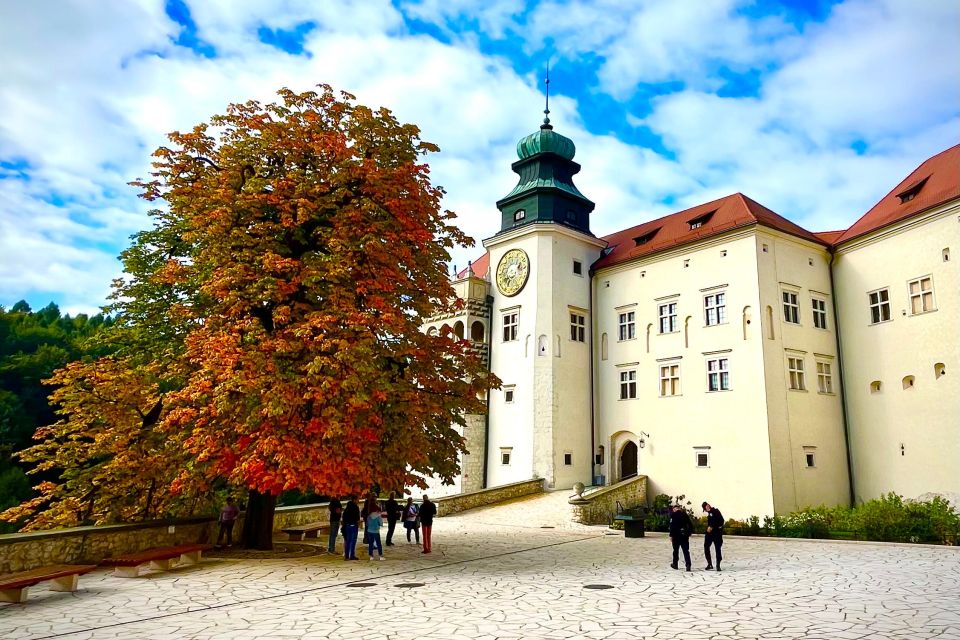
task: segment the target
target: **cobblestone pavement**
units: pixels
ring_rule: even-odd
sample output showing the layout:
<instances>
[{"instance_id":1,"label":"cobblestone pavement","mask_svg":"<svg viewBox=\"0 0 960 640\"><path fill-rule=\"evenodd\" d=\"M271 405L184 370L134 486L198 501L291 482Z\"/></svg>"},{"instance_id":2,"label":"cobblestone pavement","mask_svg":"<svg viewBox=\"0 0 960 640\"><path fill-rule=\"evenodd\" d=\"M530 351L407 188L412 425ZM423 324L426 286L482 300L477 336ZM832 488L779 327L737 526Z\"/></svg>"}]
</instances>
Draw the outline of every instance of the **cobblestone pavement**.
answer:
<instances>
[{"instance_id":1,"label":"cobblestone pavement","mask_svg":"<svg viewBox=\"0 0 960 640\"><path fill-rule=\"evenodd\" d=\"M723 549L727 557L722 574L703 571L701 536L693 538L694 573L670 570L668 539L656 533L639 540L568 522L567 495L558 492L436 520L434 554L423 555L399 533L396 547L387 548L384 562L369 562L363 549L358 563L327 555L270 560L208 559L200 565L123 580L101 570L82 577L78 593L58 593L36 586L27 605L0 604L0 639L179 638L217 639L350 637L359 639L572 638L819 638L823 639L960 638L960 548L728 538ZM610 585L609 589L586 589L585 585Z\"/></svg>"}]
</instances>

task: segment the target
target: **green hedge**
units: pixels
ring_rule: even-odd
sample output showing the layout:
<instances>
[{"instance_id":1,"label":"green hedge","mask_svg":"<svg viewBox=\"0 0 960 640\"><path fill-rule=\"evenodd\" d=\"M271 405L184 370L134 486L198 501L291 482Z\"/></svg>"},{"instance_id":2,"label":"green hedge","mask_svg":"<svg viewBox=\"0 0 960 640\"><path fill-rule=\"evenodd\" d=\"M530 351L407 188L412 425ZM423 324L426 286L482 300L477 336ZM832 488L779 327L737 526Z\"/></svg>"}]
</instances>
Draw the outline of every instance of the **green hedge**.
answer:
<instances>
[{"instance_id":1,"label":"green hedge","mask_svg":"<svg viewBox=\"0 0 960 640\"><path fill-rule=\"evenodd\" d=\"M877 499L852 507L809 507L803 510L784 515L767 516L762 519L752 516L744 520L728 519L724 527L727 535L739 535L927 543L960 545L960 514L944 499L936 497L928 501L904 501L901 495L890 493ZM655 497L653 509L647 520L647 528L656 531L667 531L669 505L675 501L665 494ZM705 532L705 517L693 517L697 533ZM683 496L679 496L679 502L683 505Z\"/></svg>"}]
</instances>

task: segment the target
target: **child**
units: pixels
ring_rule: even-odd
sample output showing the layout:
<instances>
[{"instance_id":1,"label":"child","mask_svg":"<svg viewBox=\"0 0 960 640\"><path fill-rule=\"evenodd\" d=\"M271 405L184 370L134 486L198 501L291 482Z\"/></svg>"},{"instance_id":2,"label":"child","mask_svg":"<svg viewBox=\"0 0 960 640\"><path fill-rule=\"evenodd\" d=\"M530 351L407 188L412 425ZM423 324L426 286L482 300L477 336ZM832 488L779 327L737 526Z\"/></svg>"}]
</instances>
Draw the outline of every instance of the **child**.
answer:
<instances>
[{"instance_id":1,"label":"child","mask_svg":"<svg viewBox=\"0 0 960 640\"><path fill-rule=\"evenodd\" d=\"M368 545L369 561L374 559L373 551L375 545L379 555L380 562L384 559L381 541L380 530L382 525L381 510L379 504L374 501L369 508L369 512L366 518L365 529Z\"/></svg>"}]
</instances>

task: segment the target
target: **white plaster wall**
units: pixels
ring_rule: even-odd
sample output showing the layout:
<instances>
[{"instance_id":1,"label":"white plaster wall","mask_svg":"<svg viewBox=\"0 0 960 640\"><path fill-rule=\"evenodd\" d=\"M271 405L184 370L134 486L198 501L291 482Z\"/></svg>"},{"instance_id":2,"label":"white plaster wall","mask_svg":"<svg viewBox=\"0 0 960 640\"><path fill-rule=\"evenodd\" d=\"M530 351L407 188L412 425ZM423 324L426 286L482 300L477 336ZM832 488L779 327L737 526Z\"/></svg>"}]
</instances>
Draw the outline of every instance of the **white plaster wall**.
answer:
<instances>
[{"instance_id":1,"label":"white plaster wall","mask_svg":"<svg viewBox=\"0 0 960 640\"><path fill-rule=\"evenodd\" d=\"M956 260L960 260L960 202L954 201L928 214L851 242L838 250L834 272L840 311L840 321L856 501L869 500L892 490L911 498L926 492L960 492L960 343L958 339L960 304L960 279ZM926 275L933 276L936 311L910 316L907 281ZM885 287L889 288L892 316L889 322L871 325L867 292ZM914 387L904 391L901 380L908 375L916 376ZM934 364L945 363L947 373L938 379L934 375ZM881 393L870 393L870 382L882 381ZM950 261L943 261L943 249L950 249Z\"/></svg>"},{"instance_id":2,"label":"white plaster wall","mask_svg":"<svg viewBox=\"0 0 960 640\"><path fill-rule=\"evenodd\" d=\"M606 447L605 471L607 483L618 481L617 455L625 438L637 438L642 431L651 434L638 457L638 472L649 477L648 496L685 494L697 507L706 499L732 518L773 513L769 443L767 429L761 336L756 312L759 302L756 250L753 229L706 240L696 247L684 248L606 270L595 274L596 403L598 442ZM707 392L706 353L719 351L730 360L731 391ZM727 324L705 327L702 290L722 285L727 295ZM682 396L659 398L659 359L680 357ZM658 298L678 294L679 333L662 335L658 333ZM637 363L638 399L619 400L619 365ZM617 342L619 306L636 304L637 339ZM710 446L710 468L697 468L694 447ZM603 333L608 333L608 359L602 360L599 345ZM749 306L751 323L745 326L743 312ZM651 326L648 350L647 325Z\"/></svg>"},{"instance_id":3,"label":"white plaster wall","mask_svg":"<svg viewBox=\"0 0 960 640\"><path fill-rule=\"evenodd\" d=\"M755 240L761 298L766 397L775 511L785 513L808 506L849 504L846 442L843 427L841 374L836 339L836 319L834 315L830 275L830 254L823 246L762 227ZM789 390L787 355L803 358L806 391ZM800 317L798 324L784 322L782 293L785 289L797 293ZM816 364L818 359L831 365L833 393L819 393ZM812 301L814 297L827 301L827 329L814 327ZM815 454L815 467L807 468L805 455L808 450Z\"/></svg>"}]
</instances>

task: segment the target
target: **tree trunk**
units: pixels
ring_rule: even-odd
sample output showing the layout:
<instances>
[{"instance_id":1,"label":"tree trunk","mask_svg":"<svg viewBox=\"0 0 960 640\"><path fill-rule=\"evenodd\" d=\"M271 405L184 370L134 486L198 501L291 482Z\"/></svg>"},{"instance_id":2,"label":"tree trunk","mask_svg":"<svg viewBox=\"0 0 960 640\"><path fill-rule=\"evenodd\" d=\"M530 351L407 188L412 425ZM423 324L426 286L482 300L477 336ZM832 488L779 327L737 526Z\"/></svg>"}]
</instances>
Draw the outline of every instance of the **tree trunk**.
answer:
<instances>
[{"instance_id":1,"label":"tree trunk","mask_svg":"<svg viewBox=\"0 0 960 640\"><path fill-rule=\"evenodd\" d=\"M273 525L276 502L276 496L268 493L261 493L251 489L248 499L247 509L245 514L243 532L244 547L248 549L265 550L272 550Z\"/></svg>"}]
</instances>

